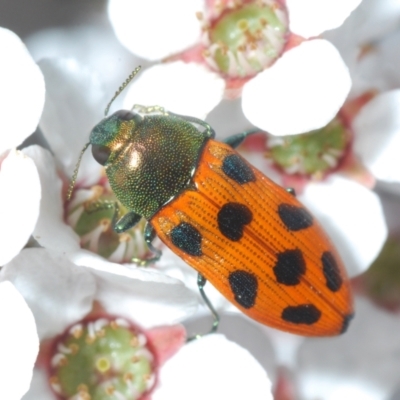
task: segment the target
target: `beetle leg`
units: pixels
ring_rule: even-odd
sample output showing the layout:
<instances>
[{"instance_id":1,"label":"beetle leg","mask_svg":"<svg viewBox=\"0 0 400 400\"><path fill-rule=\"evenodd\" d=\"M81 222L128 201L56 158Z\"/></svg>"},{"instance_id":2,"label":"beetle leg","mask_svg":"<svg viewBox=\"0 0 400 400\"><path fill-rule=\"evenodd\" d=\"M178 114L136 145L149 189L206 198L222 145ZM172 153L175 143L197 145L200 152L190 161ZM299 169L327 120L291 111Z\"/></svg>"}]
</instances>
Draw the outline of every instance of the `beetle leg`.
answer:
<instances>
[{"instance_id":1,"label":"beetle leg","mask_svg":"<svg viewBox=\"0 0 400 400\"><path fill-rule=\"evenodd\" d=\"M211 329L207 334L211 334L216 332L218 329L220 318L217 312L208 298L204 290L204 287L207 281L200 273L198 273L197 284L201 295L203 299L210 311L212 315L214 320ZM187 341L191 341L195 339L198 339L204 336L203 334L196 334L196 335L187 339Z\"/></svg>"},{"instance_id":2,"label":"beetle leg","mask_svg":"<svg viewBox=\"0 0 400 400\"><path fill-rule=\"evenodd\" d=\"M147 266L159 260L161 256L162 252L160 250L153 246L152 242L156 236L156 232L152 226L152 225L147 222L145 227L144 234L144 238L148 248L155 255L149 259L145 259L133 258L132 261L133 262L141 266Z\"/></svg>"},{"instance_id":3,"label":"beetle leg","mask_svg":"<svg viewBox=\"0 0 400 400\"><path fill-rule=\"evenodd\" d=\"M122 233L132 228L139 222L142 217L140 215L133 212L129 212L124 215L120 218L119 212L119 208L118 203L114 201L102 200L91 202L84 208L88 213L92 213L105 210L108 210L112 208L115 210L113 215L111 224L113 229L116 233Z\"/></svg>"},{"instance_id":4,"label":"beetle leg","mask_svg":"<svg viewBox=\"0 0 400 400\"><path fill-rule=\"evenodd\" d=\"M290 187L285 189L287 190L286 191L295 197L296 197L296 193L294 188Z\"/></svg>"},{"instance_id":5,"label":"beetle leg","mask_svg":"<svg viewBox=\"0 0 400 400\"><path fill-rule=\"evenodd\" d=\"M261 131L258 129L253 129L255 130L251 130L243 132L230 136L223 141L225 143L234 149L240 145L248 136L255 133L259 133Z\"/></svg>"},{"instance_id":6,"label":"beetle leg","mask_svg":"<svg viewBox=\"0 0 400 400\"><path fill-rule=\"evenodd\" d=\"M129 212L124 215L120 218L119 217L119 209L117 203L115 203L115 212L113 217L112 224L113 230L117 233L122 233L132 228L141 220L142 216L133 212Z\"/></svg>"},{"instance_id":7,"label":"beetle leg","mask_svg":"<svg viewBox=\"0 0 400 400\"><path fill-rule=\"evenodd\" d=\"M122 233L132 228L141 220L142 216L132 211L127 213L120 218L119 215L119 210L118 203L114 201L113 205L115 208L115 212L113 216L112 225L113 228L116 233ZM155 237L156 233L153 227L147 222L145 227L144 234L144 238L148 248L151 252L155 254L152 258L147 259L133 258L131 261L141 266L147 266L152 263L160 259L161 251L152 245L152 241Z\"/></svg>"}]
</instances>

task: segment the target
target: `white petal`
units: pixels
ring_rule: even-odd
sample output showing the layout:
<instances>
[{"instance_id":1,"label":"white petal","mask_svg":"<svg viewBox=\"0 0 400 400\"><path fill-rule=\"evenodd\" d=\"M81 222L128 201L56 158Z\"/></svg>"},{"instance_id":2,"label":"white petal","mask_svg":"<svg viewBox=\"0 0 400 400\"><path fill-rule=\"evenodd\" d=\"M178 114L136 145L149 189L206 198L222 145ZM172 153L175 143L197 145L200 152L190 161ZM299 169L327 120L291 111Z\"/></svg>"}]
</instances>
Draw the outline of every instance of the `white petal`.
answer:
<instances>
[{"instance_id":1,"label":"white petal","mask_svg":"<svg viewBox=\"0 0 400 400\"><path fill-rule=\"evenodd\" d=\"M139 63L138 58L134 56L121 45L115 35L107 19L103 17L99 18L86 20L84 24L75 24L66 28L55 27L36 31L25 39L25 43L35 60L41 60L47 58L59 58L72 57L97 72L106 88L110 99L118 87L126 78L130 71L128 70ZM103 104L101 108L103 110L107 104ZM85 96L84 89L81 94Z\"/></svg>"},{"instance_id":2,"label":"white petal","mask_svg":"<svg viewBox=\"0 0 400 400\"><path fill-rule=\"evenodd\" d=\"M8 281L4 281L0 283L0 318L1 322L0 337L0 374L1 378L0 393L0 398L10 400L19 400L28 390L31 382L33 369L39 349L39 341L36 329L34 318L31 311L21 295L16 289L12 283Z\"/></svg>"},{"instance_id":3,"label":"white petal","mask_svg":"<svg viewBox=\"0 0 400 400\"><path fill-rule=\"evenodd\" d=\"M400 2L397 0L363 0L360 5L350 16L344 25L349 25L352 29L354 37L359 45L378 41L386 35L398 30L398 22L400 14ZM356 2L358 0L352 0L348 2L343 2L344 4ZM342 40L346 40L343 36Z\"/></svg>"},{"instance_id":4,"label":"white petal","mask_svg":"<svg viewBox=\"0 0 400 400\"><path fill-rule=\"evenodd\" d=\"M48 380L48 375L44 370L35 368L33 374L31 385L28 392L26 394L21 400L55 400L54 394L50 388Z\"/></svg>"},{"instance_id":5,"label":"white petal","mask_svg":"<svg viewBox=\"0 0 400 400\"><path fill-rule=\"evenodd\" d=\"M348 95L351 86L351 82L348 70L335 47L327 41L318 39L305 42L287 52L271 67L262 72L245 84L243 91L242 104L245 115L252 123L274 135L285 135L302 133L323 127L336 115Z\"/></svg>"},{"instance_id":6,"label":"white petal","mask_svg":"<svg viewBox=\"0 0 400 400\"><path fill-rule=\"evenodd\" d=\"M109 313L123 315L135 321L143 327L147 328L151 326L175 323L193 314L196 310L198 304L195 294L187 288L178 280L165 275L152 268L142 268L134 266L128 267L112 263L83 250L69 256L76 264L89 267L97 279L97 292L96 297Z\"/></svg>"},{"instance_id":7,"label":"white petal","mask_svg":"<svg viewBox=\"0 0 400 400\"><path fill-rule=\"evenodd\" d=\"M290 30L294 33L307 38L320 35L323 31L336 28L340 26L354 9L358 7L362 0L344 0L340 1L334 0L287 0L286 4L289 12Z\"/></svg>"},{"instance_id":8,"label":"white petal","mask_svg":"<svg viewBox=\"0 0 400 400\"><path fill-rule=\"evenodd\" d=\"M398 31L390 35L389 35L377 45L375 49L369 54L370 58L376 58L369 64L375 65L377 70L374 75L378 75L383 84L380 86L387 90L400 87L400 70L394 66L400 64L400 46L398 45L400 41L400 32ZM399 9L397 20L400 19L400 2L398 3ZM361 63L364 61L362 58ZM371 79L369 76L366 77Z\"/></svg>"},{"instance_id":9,"label":"white petal","mask_svg":"<svg viewBox=\"0 0 400 400\"><path fill-rule=\"evenodd\" d=\"M160 381L159 388L153 393L152 398L156 400L172 399L176 400L233 399L272 400L271 384L264 369L260 365L250 354L250 353L233 342L228 341L223 335L214 334L203 337L199 340L195 340L187 344L160 369Z\"/></svg>"},{"instance_id":10,"label":"white petal","mask_svg":"<svg viewBox=\"0 0 400 400\"><path fill-rule=\"evenodd\" d=\"M1 245L0 252L0 265L3 265L11 260L25 245L32 233L39 215L39 207L41 195L41 187L38 172L33 161L20 151L12 150L4 160L1 165L0 176L0 241Z\"/></svg>"},{"instance_id":11,"label":"white petal","mask_svg":"<svg viewBox=\"0 0 400 400\"><path fill-rule=\"evenodd\" d=\"M1 112L0 129L1 134L0 145L0 155L7 149L18 146L25 138L35 131L43 109L45 93L44 79L40 70L33 60L20 38L8 29L0 28L0 52L1 56L0 71L0 108Z\"/></svg>"},{"instance_id":12,"label":"white petal","mask_svg":"<svg viewBox=\"0 0 400 400\"><path fill-rule=\"evenodd\" d=\"M376 178L387 181L396 182L400 182L400 159L399 155L400 143L400 90L395 90L378 95L366 104L361 110L354 120L353 125L355 131L354 150L363 162Z\"/></svg>"},{"instance_id":13,"label":"white petal","mask_svg":"<svg viewBox=\"0 0 400 400\"><path fill-rule=\"evenodd\" d=\"M131 109L134 104L150 106L156 105L161 106L167 110L182 115L194 116L203 119L221 100L224 92L225 84L224 80L215 73L210 71L203 66L195 63L185 63L181 61L157 65L149 68L140 73L135 83L130 87L124 100L124 108Z\"/></svg>"},{"instance_id":14,"label":"white petal","mask_svg":"<svg viewBox=\"0 0 400 400\"><path fill-rule=\"evenodd\" d=\"M399 68L394 67L400 63L400 53L398 23L400 16L400 2L396 0L363 0L359 7L354 11L341 27L324 33L324 38L332 42L337 48L350 70L353 82L352 95L357 96L369 90L390 90L400 85L400 79Z\"/></svg>"},{"instance_id":15,"label":"white petal","mask_svg":"<svg viewBox=\"0 0 400 400\"><path fill-rule=\"evenodd\" d=\"M93 276L84 268L74 265L63 255L36 248L23 250L19 255L3 268L0 274L1 279L10 280L24 297L32 311L36 321L39 336L42 340L60 333L70 324L82 318L91 310L93 298L95 293L95 282Z\"/></svg>"},{"instance_id":16,"label":"white petal","mask_svg":"<svg viewBox=\"0 0 400 400\"><path fill-rule=\"evenodd\" d=\"M286 361L288 358L281 359L276 347L277 341L272 338L270 334L272 330L278 335L283 333L258 323L241 313L237 312L233 313L229 312L219 312L220 318L220 323L218 327L218 333L226 336L232 341L243 348L247 349L256 359L266 371L271 381L275 380L277 365L281 365L282 361ZM211 325L210 313L208 309L207 312L197 313L195 317L183 322L187 332L188 337L193 337L196 335L209 332ZM280 344L291 344L286 341L282 341ZM292 351L285 349L281 349L287 353ZM296 338L304 339L298 336ZM295 356L298 356L296 351Z\"/></svg>"},{"instance_id":17,"label":"white petal","mask_svg":"<svg viewBox=\"0 0 400 400\"><path fill-rule=\"evenodd\" d=\"M203 2L199 0L171 0L167 1L161 0L132 0L128 2L124 0L109 0L108 12L110 21L120 42L133 53L141 57L151 60L160 59L181 51L194 44L200 39L200 23L196 17L196 12L203 11Z\"/></svg>"},{"instance_id":18,"label":"white petal","mask_svg":"<svg viewBox=\"0 0 400 400\"><path fill-rule=\"evenodd\" d=\"M60 162L68 176L72 176L73 171L81 150L88 141L91 129L102 119L105 107L108 100L104 98L104 93L100 82L92 71L82 66L72 59L40 60L39 65L46 79L46 100L42 118L40 122L40 127L56 158ZM90 153L83 157L80 169L80 176L84 176L86 184L92 184L98 180L100 175L100 167L93 159Z\"/></svg>"},{"instance_id":19,"label":"white petal","mask_svg":"<svg viewBox=\"0 0 400 400\"><path fill-rule=\"evenodd\" d=\"M385 211L386 221L388 229L388 232L396 233L400 232L400 219L399 208L400 188L400 184L390 183L382 181L377 181L376 189L379 194Z\"/></svg>"},{"instance_id":20,"label":"white petal","mask_svg":"<svg viewBox=\"0 0 400 400\"><path fill-rule=\"evenodd\" d=\"M346 399L369 400L395 399L389 395L400 385L400 359L398 355L400 351L400 344L398 337L400 322L395 314L389 313L372 305L368 300L359 298L356 303L355 319L350 323L348 331L343 335L337 338L315 339L307 339L300 350L297 370L302 398L313 399L319 398L329 400L342 400Z\"/></svg>"},{"instance_id":21,"label":"white petal","mask_svg":"<svg viewBox=\"0 0 400 400\"><path fill-rule=\"evenodd\" d=\"M298 350L302 343L304 342L305 338L301 336L285 332L266 326L261 326L264 332L265 332L272 343L276 356L276 364L280 366L284 366L289 369L296 368L297 356Z\"/></svg>"},{"instance_id":22,"label":"white petal","mask_svg":"<svg viewBox=\"0 0 400 400\"><path fill-rule=\"evenodd\" d=\"M104 272L94 271L94 273L97 277L98 291L96 296L109 313L114 314L122 315L139 323L142 327L149 328L154 326L171 324L179 322L192 315L196 311L198 304L195 294L178 281L170 283L165 283L145 281L135 278L124 277Z\"/></svg>"},{"instance_id":23,"label":"white petal","mask_svg":"<svg viewBox=\"0 0 400 400\"><path fill-rule=\"evenodd\" d=\"M71 227L64 223L64 214L62 194L62 183L57 173L54 159L48 150L44 149L39 146L34 145L23 149L23 152L33 159L35 163L39 173L42 190L42 198L40 204L40 214L33 235L40 245L46 248L59 251L74 251L80 249L79 238L74 232Z\"/></svg>"},{"instance_id":24,"label":"white petal","mask_svg":"<svg viewBox=\"0 0 400 400\"><path fill-rule=\"evenodd\" d=\"M350 276L356 275L366 270L378 255L387 237L387 229L381 203L378 196L372 191L357 183L338 176L331 176L328 181L319 183L311 183L307 185L304 192L299 198L311 211L326 230L342 257Z\"/></svg>"}]
</instances>

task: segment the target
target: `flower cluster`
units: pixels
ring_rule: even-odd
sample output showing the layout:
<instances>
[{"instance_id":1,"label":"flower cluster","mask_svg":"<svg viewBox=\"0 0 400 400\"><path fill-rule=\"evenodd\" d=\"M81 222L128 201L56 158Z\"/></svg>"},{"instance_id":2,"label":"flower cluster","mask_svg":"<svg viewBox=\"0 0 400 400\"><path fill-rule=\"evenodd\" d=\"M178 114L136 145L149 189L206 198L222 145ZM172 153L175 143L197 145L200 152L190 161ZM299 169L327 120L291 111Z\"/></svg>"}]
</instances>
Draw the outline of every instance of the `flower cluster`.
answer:
<instances>
[{"instance_id":1,"label":"flower cluster","mask_svg":"<svg viewBox=\"0 0 400 400\"><path fill-rule=\"evenodd\" d=\"M0 332L0 399L129 399L272 398L272 381L276 399L301 397L331 400L346 398L376 399L391 398L399 388L397 352L400 343L394 333L400 328L397 319L361 296L356 296L356 317L347 334L337 339L304 339L263 327L242 317L213 287L207 287L208 298L224 317L220 328L233 342L220 333L187 342L187 332L198 333L205 329L189 318L203 319L205 307L200 304L195 272L157 241L153 244L164 252L159 262L144 268L131 261L151 257L143 236L144 221L120 236L111 229L116 208L125 213L110 188L103 168L88 154L83 155L71 202L66 199L68 184L92 127L100 121L110 94L123 80L121 73L141 63L146 67L111 107L131 109L134 104L161 106L172 112L208 120L222 138L249 128L259 130L239 149L249 161L281 185L295 188L300 200L313 212L334 242L357 288L376 284L378 277L362 275L379 255L389 233L381 201L375 190L377 182L393 185L400 182L398 149L400 145L400 75L395 66L399 59L398 4L390 0L353 0L340 3L332 0L147 0L108 0L109 23L89 21L84 28L42 30L26 40L30 53L16 34L0 27L0 106L0 190L0 316L3 328ZM32 145L24 141L38 128ZM385 282L396 274L384 270Z\"/></svg>"}]
</instances>

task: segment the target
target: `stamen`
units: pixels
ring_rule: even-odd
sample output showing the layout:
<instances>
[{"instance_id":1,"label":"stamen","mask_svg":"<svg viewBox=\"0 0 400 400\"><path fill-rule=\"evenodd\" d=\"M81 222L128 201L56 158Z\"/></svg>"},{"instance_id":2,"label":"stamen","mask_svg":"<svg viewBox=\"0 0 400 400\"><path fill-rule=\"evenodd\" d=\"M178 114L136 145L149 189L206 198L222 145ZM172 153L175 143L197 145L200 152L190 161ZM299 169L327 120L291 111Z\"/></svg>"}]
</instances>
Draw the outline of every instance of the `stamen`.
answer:
<instances>
[{"instance_id":1,"label":"stamen","mask_svg":"<svg viewBox=\"0 0 400 400\"><path fill-rule=\"evenodd\" d=\"M130 372L126 373L125 373L123 377L123 379L126 383L131 382L132 382L134 377L132 373Z\"/></svg>"},{"instance_id":2,"label":"stamen","mask_svg":"<svg viewBox=\"0 0 400 400\"><path fill-rule=\"evenodd\" d=\"M117 263L128 262L135 258L142 259L148 250L143 236L144 220L133 228L122 234L117 234L112 227L116 210L116 199L113 193L106 187L99 185L95 185L89 189L81 189L77 190L75 196L68 206L66 219L78 235L80 236L81 246L110 260ZM123 205L118 204L119 216L127 212ZM76 202L79 198L80 203ZM73 202L73 207L70 207Z\"/></svg>"},{"instance_id":3,"label":"stamen","mask_svg":"<svg viewBox=\"0 0 400 400\"><path fill-rule=\"evenodd\" d=\"M79 346L75 343L71 343L69 346L72 355L76 355L79 351Z\"/></svg>"},{"instance_id":4,"label":"stamen","mask_svg":"<svg viewBox=\"0 0 400 400\"><path fill-rule=\"evenodd\" d=\"M96 340L96 336L94 327L94 323L93 322L89 322L87 325L87 330L86 343L91 344Z\"/></svg>"},{"instance_id":5,"label":"stamen","mask_svg":"<svg viewBox=\"0 0 400 400\"><path fill-rule=\"evenodd\" d=\"M251 1L234 1L224 3L222 9L216 11L213 21L202 21L203 40L206 50L203 54L205 60L212 68L220 71L229 77L238 78L251 76L263 70L273 63L283 51L287 39L288 21L286 13L282 6L275 0L255 0Z\"/></svg>"},{"instance_id":6,"label":"stamen","mask_svg":"<svg viewBox=\"0 0 400 400\"><path fill-rule=\"evenodd\" d=\"M131 240L131 236L128 234L124 233L119 236L124 236L123 240L119 240L119 244L115 251L108 257L109 261L114 262L118 262L119 260L124 259L126 254L127 254L127 248L128 242L129 244Z\"/></svg>"},{"instance_id":7,"label":"stamen","mask_svg":"<svg viewBox=\"0 0 400 400\"><path fill-rule=\"evenodd\" d=\"M63 344L64 343L59 343L57 346L57 350L62 353L65 354L71 354L71 349Z\"/></svg>"},{"instance_id":8,"label":"stamen","mask_svg":"<svg viewBox=\"0 0 400 400\"><path fill-rule=\"evenodd\" d=\"M111 366L109 359L104 357L100 357L96 362L96 368L99 372L104 373L110 370Z\"/></svg>"},{"instance_id":9,"label":"stamen","mask_svg":"<svg viewBox=\"0 0 400 400\"><path fill-rule=\"evenodd\" d=\"M67 365L68 361L64 354L58 353L52 357L51 363L52 367L58 367Z\"/></svg>"},{"instance_id":10,"label":"stamen","mask_svg":"<svg viewBox=\"0 0 400 400\"><path fill-rule=\"evenodd\" d=\"M55 392L59 394L61 393L61 388L60 383L58 377L54 376L51 376L49 380L50 385Z\"/></svg>"},{"instance_id":11,"label":"stamen","mask_svg":"<svg viewBox=\"0 0 400 400\"><path fill-rule=\"evenodd\" d=\"M108 395L110 396L114 395L115 389L116 388L112 385L108 385L110 386L107 386L105 390Z\"/></svg>"},{"instance_id":12,"label":"stamen","mask_svg":"<svg viewBox=\"0 0 400 400\"><path fill-rule=\"evenodd\" d=\"M101 319L99 319L94 322L94 328L96 332L97 333L109 324L109 321L107 319L103 318Z\"/></svg>"},{"instance_id":13,"label":"stamen","mask_svg":"<svg viewBox=\"0 0 400 400\"><path fill-rule=\"evenodd\" d=\"M56 353L50 358L49 365L50 385L59 398L65 400L98 400L110 395L113 399L128 400L137 400L143 397L155 385L154 358L150 348L144 347L147 343L147 337L135 328L124 318L112 318L103 317L98 319L84 322L75 325L64 334L55 345ZM137 345L134 347L130 346L133 341Z\"/></svg>"},{"instance_id":14,"label":"stamen","mask_svg":"<svg viewBox=\"0 0 400 400\"><path fill-rule=\"evenodd\" d=\"M70 328L69 333L75 337L76 339L80 338L83 332L83 325L81 324L76 324Z\"/></svg>"},{"instance_id":15,"label":"stamen","mask_svg":"<svg viewBox=\"0 0 400 400\"><path fill-rule=\"evenodd\" d=\"M274 164L284 170L286 174L299 174L308 176L315 180L324 178L328 172L337 168L340 162L344 159L345 151L352 135L339 116L323 128L300 135L287 136L283 138L268 136L267 143L268 149L265 156Z\"/></svg>"}]
</instances>

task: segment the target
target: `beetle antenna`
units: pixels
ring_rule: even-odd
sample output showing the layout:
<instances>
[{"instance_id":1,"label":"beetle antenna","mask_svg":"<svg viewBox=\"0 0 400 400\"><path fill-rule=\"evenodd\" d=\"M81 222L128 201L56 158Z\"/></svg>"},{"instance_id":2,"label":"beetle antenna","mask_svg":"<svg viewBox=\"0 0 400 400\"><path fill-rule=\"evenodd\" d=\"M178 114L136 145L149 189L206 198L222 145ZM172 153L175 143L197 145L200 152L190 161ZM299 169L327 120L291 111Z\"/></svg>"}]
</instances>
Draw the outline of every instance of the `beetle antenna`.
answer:
<instances>
[{"instance_id":1,"label":"beetle antenna","mask_svg":"<svg viewBox=\"0 0 400 400\"><path fill-rule=\"evenodd\" d=\"M90 141L88 144L87 142L81 151L79 158L74 170L73 175L70 182L67 194L67 200L68 202L71 198L72 194L76 181L79 169L80 164L84 153L90 144Z\"/></svg>"},{"instance_id":2,"label":"beetle antenna","mask_svg":"<svg viewBox=\"0 0 400 400\"><path fill-rule=\"evenodd\" d=\"M141 67L142 66L137 66L132 72L115 93L113 97L108 104L105 110L105 117L107 116L109 111L110 107L114 101L118 96L128 85L133 79L138 72L140 71Z\"/></svg>"}]
</instances>

